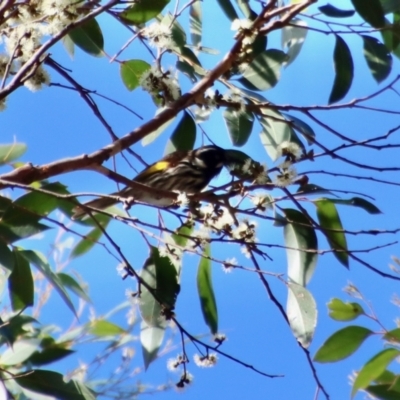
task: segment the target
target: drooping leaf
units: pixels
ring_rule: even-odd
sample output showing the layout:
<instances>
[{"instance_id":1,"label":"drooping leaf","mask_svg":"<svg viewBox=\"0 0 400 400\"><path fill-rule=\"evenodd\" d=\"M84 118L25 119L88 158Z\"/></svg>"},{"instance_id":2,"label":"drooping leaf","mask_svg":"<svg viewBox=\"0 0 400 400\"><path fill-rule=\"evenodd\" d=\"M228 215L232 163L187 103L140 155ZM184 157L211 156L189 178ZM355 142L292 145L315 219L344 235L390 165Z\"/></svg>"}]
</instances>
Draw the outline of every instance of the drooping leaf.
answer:
<instances>
[{"instance_id":1,"label":"drooping leaf","mask_svg":"<svg viewBox=\"0 0 400 400\"><path fill-rule=\"evenodd\" d=\"M295 283L288 283L288 295L286 312L290 325L292 331L294 335L304 348L308 348L311 343L314 333L317 321L317 310L316 303L311 293L304 287Z\"/></svg>"},{"instance_id":2,"label":"drooping leaf","mask_svg":"<svg viewBox=\"0 0 400 400\"><path fill-rule=\"evenodd\" d=\"M260 90L262 91L270 89L276 85L280 77L280 71L283 64L288 61L288 56L280 50L274 49L269 49L257 55L243 73L243 77L238 80L247 88L251 90Z\"/></svg>"},{"instance_id":3,"label":"drooping leaf","mask_svg":"<svg viewBox=\"0 0 400 400\"><path fill-rule=\"evenodd\" d=\"M148 71L151 67L151 65L144 61L139 59L134 59L125 61L120 64L120 72L122 80L125 85L130 92L139 86L140 78L144 72Z\"/></svg>"},{"instance_id":4,"label":"drooping leaf","mask_svg":"<svg viewBox=\"0 0 400 400\"><path fill-rule=\"evenodd\" d=\"M310 145L314 143L315 133L311 127L306 123L295 116L284 113L282 113L286 120L290 121L292 123L292 127L302 135L306 140L309 145Z\"/></svg>"},{"instance_id":5,"label":"drooping leaf","mask_svg":"<svg viewBox=\"0 0 400 400\"><path fill-rule=\"evenodd\" d=\"M182 117L167 143L165 148L164 155L166 155L178 150L192 150L194 146L196 138L196 125L193 119L185 110Z\"/></svg>"},{"instance_id":6,"label":"drooping leaf","mask_svg":"<svg viewBox=\"0 0 400 400\"><path fill-rule=\"evenodd\" d=\"M387 48L387 47L375 38L367 35L362 35L363 40L364 44L364 56L367 62L369 68L373 77L378 83L382 81L387 78L391 71L392 67L392 57Z\"/></svg>"},{"instance_id":7,"label":"drooping leaf","mask_svg":"<svg viewBox=\"0 0 400 400\"><path fill-rule=\"evenodd\" d=\"M349 49L347 45L343 39L339 36L335 34L336 42L334 52L334 61L335 77L334 82L331 93L329 99L329 105L340 100L347 94L351 86L353 79L354 69L353 60Z\"/></svg>"},{"instance_id":8,"label":"drooping leaf","mask_svg":"<svg viewBox=\"0 0 400 400\"><path fill-rule=\"evenodd\" d=\"M64 287L68 289L74 293L79 297L87 302L91 302L91 301L88 295L84 289L73 277L68 274L61 272L60 273L56 273L56 274L62 283Z\"/></svg>"},{"instance_id":9,"label":"drooping leaf","mask_svg":"<svg viewBox=\"0 0 400 400\"><path fill-rule=\"evenodd\" d=\"M194 224L189 221L188 221L184 223L175 231L177 232L172 234L172 238L177 245L184 247L189 239L189 238L192 233L194 229Z\"/></svg>"},{"instance_id":10,"label":"drooping leaf","mask_svg":"<svg viewBox=\"0 0 400 400\"><path fill-rule=\"evenodd\" d=\"M20 255L27 261L35 266L46 278L53 286L65 303L70 310L76 315L75 308L66 290L58 276L52 271L51 267L46 258L43 254L37 251L29 250L20 250Z\"/></svg>"},{"instance_id":11,"label":"drooping leaf","mask_svg":"<svg viewBox=\"0 0 400 400\"><path fill-rule=\"evenodd\" d=\"M385 25L385 21L384 12L381 4L379 0L368 0L367 2L363 0L351 0L353 5L360 16L374 28L381 28Z\"/></svg>"},{"instance_id":12,"label":"drooping leaf","mask_svg":"<svg viewBox=\"0 0 400 400\"><path fill-rule=\"evenodd\" d=\"M196 47L197 47L201 46L202 36L202 9L201 2L197 1L192 4L190 8L190 29L192 44Z\"/></svg>"},{"instance_id":13,"label":"drooping leaf","mask_svg":"<svg viewBox=\"0 0 400 400\"><path fill-rule=\"evenodd\" d=\"M229 107L224 110L223 115L224 120L227 127L232 144L239 147L244 145L247 141L252 131L254 119L254 117L252 113L246 111L238 110Z\"/></svg>"},{"instance_id":14,"label":"drooping leaf","mask_svg":"<svg viewBox=\"0 0 400 400\"><path fill-rule=\"evenodd\" d=\"M357 303L353 302L344 302L340 299L334 298L327 304L329 311L329 316L333 319L339 321L348 321L356 319L359 316L365 314L364 310L363 310L362 306Z\"/></svg>"},{"instance_id":15,"label":"drooping leaf","mask_svg":"<svg viewBox=\"0 0 400 400\"><path fill-rule=\"evenodd\" d=\"M260 118L259 121L263 129L260 135L261 142L270 158L274 161L281 155L280 146L283 142L295 142L304 152L304 144L301 142L291 126L287 122L281 114L273 110L263 110L264 117Z\"/></svg>"},{"instance_id":16,"label":"drooping leaf","mask_svg":"<svg viewBox=\"0 0 400 400\"><path fill-rule=\"evenodd\" d=\"M4 144L0 145L0 166L3 165L8 164L15 160L19 158L25 153L27 149L27 145L23 143L14 143L10 144Z\"/></svg>"},{"instance_id":17,"label":"drooping leaf","mask_svg":"<svg viewBox=\"0 0 400 400\"><path fill-rule=\"evenodd\" d=\"M165 7L171 0L143 0L134 3L133 5L129 7L120 14L120 16L126 23L136 25L140 25L145 23L149 21L155 17L160 14Z\"/></svg>"},{"instance_id":18,"label":"drooping leaf","mask_svg":"<svg viewBox=\"0 0 400 400\"><path fill-rule=\"evenodd\" d=\"M380 376L386 369L390 362L392 362L395 358L399 356L400 350L393 348L389 348L383 350L377 354L365 364L359 372L353 384L351 395L353 398L357 391L366 387L374 380Z\"/></svg>"},{"instance_id":19,"label":"drooping leaf","mask_svg":"<svg viewBox=\"0 0 400 400\"><path fill-rule=\"evenodd\" d=\"M330 17L339 18L344 18L353 16L355 14L355 10L343 10L336 7L328 3L326 5L318 7L319 10L325 15Z\"/></svg>"},{"instance_id":20,"label":"drooping leaf","mask_svg":"<svg viewBox=\"0 0 400 400\"><path fill-rule=\"evenodd\" d=\"M232 21L238 18L238 16L235 9L232 5L230 0L217 0L218 3L225 14L228 18Z\"/></svg>"},{"instance_id":21,"label":"drooping leaf","mask_svg":"<svg viewBox=\"0 0 400 400\"><path fill-rule=\"evenodd\" d=\"M282 30L282 36L281 38L282 48L285 49L288 57L287 65L291 64L297 57L299 55L308 31L307 28L307 23L301 20L297 19L293 19L290 25L285 26Z\"/></svg>"},{"instance_id":22,"label":"drooping leaf","mask_svg":"<svg viewBox=\"0 0 400 400\"><path fill-rule=\"evenodd\" d=\"M178 51L183 47L185 46L187 42L187 38L186 33L182 26L178 21L171 13L167 13L163 18L162 20L162 24L166 26L171 28L171 38L174 45Z\"/></svg>"},{"instance_id":23,"label":"drooping leaf","mask_svg":"<svg viewBox=\"0 0 400 400\"><path fill-rule=\"evenodd\" d=\"M313 201L317 208L317 214L320 226L330 245L334 252L335 257L348 269L348 265L347 241L339 215L333 201L326 199L320 199Z\"/></svg>"},{"instance_id":24,"label":"drooping leaf","mask_svg":"<svg viewBox=\"0 0 400 400\"><path fill-rule=\"evenodd\" d=\"M170 119L163 124L158 128L144 137L141 142L143 146L146 146L152 143L157 137L161 135L168 126L175 120L176 116L174 116L174 117ZM165 107L157 109L155 116L156 114L156 116L160 113L165 110Z\"/></svg>"},{"instance_id":25,"label":"drooping leaf","mask_svg":"<svg viewBox=\"0 0 400 400\"><path fill-rule=\"evenodd\" d=\"M11 304L14 311L23 309L33 305L34 301L34 286L33 279L29 263L22 255L19 250L15 249L13 250L14 262L14 267L8 279L8 286Z\"/></svg>"},{"instance_id":26,"label":"drooping leaf","mask_svg":"<svg viewBox=\"0 0 400 400\"><path fill-rule=\"evenodd\" d=\"M91 390L86 386L84 384L73 379L67 382L64 379L64 375L53 371L45 370L31 370L29 374L24 374L14 378L17 384L29 390L45 395L52 396L60 400L95 400L96 398Z\"/></svg>"},{"instance_id":27,"label":"drooping leaf","mask_svg":"<svg viewBox=\"0 0 400 400\"><path fill-rule=\"evenodd\" d=\"M165 333L165 322L158 325L152 326L147 325L144 319L141 323L140 339L142 347L142 352L144 361L145 369L147 369L153 360L154 361L157 357L157 355L163 341Z\"/></svg>"},{"instance_id":28,"label":"drooping leaf","mask_svg":"<svg viewBox=\"0 0 400 400\"><path fill-rule=\"evenodd\" d=\"M336 204L348 205L358 207L363 209L369 213L372 214L380 214L381 212L375 205L368 201L362 198L358 197L354 197L350 199L330 199L330 201Z\"/></svg>"},{"instance_id":29,"label":"drooping leaf","mask_svg":"<svg viewBox=\"0 0 400 400\"><path fill-rule=\"evenodd\" d=\"M14 258L11 250L10 249L4 242L0 241L0 267L11 272L14 266Z\"/></svg>"},{"instance_id":30,"label":"drooping leaf","mask_svg":"<svg viewBox=\"0 0 400 400\"><path fill-rule=\"evenodd\" d=\"M100 27L98 23L94 17L81 25L75 28L68 33L68 35L73 42L80 48L85 52L93 56L100 57L104 55L104 40L102 32Z\"/></svg>"},{"instance_id":31,"label":"drooping leaf","mask_svg":"<svg viewBox=\"0 0 400 400\"><path fill-rule=\"evenodd\" d=\"M159 326L159 320L162 319L161 314L161 309L167 307L172 310L175 304L176 298L179 292L178 274L177 267L173 265L169 258L165 256L160 256L158 249L154 247L150 247L150 255L145 263L141 273L141 277L148 287L141 285L140 310L143 319L148 326Z\"/></svg>"},{"instance_id":32,"label":"drooping leaf","mask_svg":"<svg viewBox=\"0 0 400 400\"><path fill-rule=\"evenodd\" d=\"M348 326L332 334L318 350L314 357L314 361L323 363L328 362L335 362L347 358L356 351L365 340L369 336L374 333L370 330L360 326Z\"/></svg>"},{"instance_id":33,"label":"drooping leaf","mask_svg":"<svg viewBox=\"0 0 400 400\"><path fill-rule=\"evenodd\" d=\"M95 227L78 242L71 252L70 258L75 258L82 255L86 253L90 250L96 245L103 234L103 230L102 231L99 227ZM105 230L110 220L108 216L108 220L102 225Z\"/></svg>"},{"instance_id":34,"label":"drooping leaf","mask_svg":"<svg viewBox=\"0 0 400 400\"><path fill-rule=\"evenodd\" d=\"M284 234L287 258L288 266L288 275L289 281L304 286L310 281L316 266L318 255L318 243L316 234L314 229L310 224L310 222L304 214L294 209L282 209L287 219L287 223L284 228Z\"/></svg>"},{"instance_id":35,"label":"drooping leaf","mask_svg":"<svg viewBox=\"0 0 400 400\"><path fill-rule=\"evenodd\" d=\"M210 248L208 244L204 250L204 257L201 258L198 268L197 277L197 285L198 291L201 307L206 324L208 325L210 329L212 334L216 334L218 331L218 315L217 306L212 283L211 262L209 258L210 254Z\"/></svg>"}]
</instances>

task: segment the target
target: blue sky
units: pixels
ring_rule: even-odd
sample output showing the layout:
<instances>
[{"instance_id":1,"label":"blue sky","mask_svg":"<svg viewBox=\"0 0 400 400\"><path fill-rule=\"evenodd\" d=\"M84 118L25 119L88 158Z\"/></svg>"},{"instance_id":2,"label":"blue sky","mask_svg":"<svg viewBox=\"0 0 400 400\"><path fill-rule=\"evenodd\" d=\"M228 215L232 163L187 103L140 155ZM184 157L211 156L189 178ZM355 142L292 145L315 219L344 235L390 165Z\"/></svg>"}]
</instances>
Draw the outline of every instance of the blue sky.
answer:
<instances>
[{"instance_id":1,"label":"blue sky","mask_svg":"<svg viewBox=\"0 0 400 400\"><path fill-rule=\"evenodd\" d=\"M217 296L220 329L228 338L221 350L267 373L286 375L282 378L268 379L221 357L216 367L209 369L199 369L192 360L188 368L195 378L194 383L181 395L191 399L293 399L312 399L317 388L305 356L278 311L269 299L256 274L238 270L226 275L219 265L213 265L214 288ZM33 94L22 88L9 98L7 111L0 114L4 143L15 140L29 144L23 160L38 164L94 151L110 142L108 134L75 92L52 87ZM318 307L318 324L310 351L312 356L329 335L345 325L331 320L327 315L326 304L333 296L352 301L342 290L351 280L371 303L380 320L389 328L394 328L399 309L389 301L398 290L398 282L379 277L361 265L351 262L350 270L345 270L330 253L320 257L315 274L308 288L316 299ZM301 105L327 104L334 76L332 58L334 37L310 32L298 59L282 72L281 80L275 88L264 94L273 103ZM130 94L122 84L117 63L110 64L107 58L92 58L78 49L72 62L60 44L52 49L53 57L64 66L72 69L75 79L87 88L94 89L131 107L147 120L154 115L155 108L146 94L139 89ZM399 193L398 187L309 174L311 182L328 188L361 192L371 195L383 214L372 216L359 209L344 206L339 209L343 225L349 230L398 228L400 220L395 210ZM98 314L103 314L125 300L125 289L135 287L134 282L121 280L116 273L116 261L98 245L92 252L69 263L68 270L74 270L90 284L90 295ZM316 114L328 125L353 138L363 139L383 134L398 123L398 116L349 109ZM358 352L347 360L334 364L316 365L318 375L332 399L348 398L350 391L347 375L359 368L383 346L378 337L371 337ZM204 341L209 341L208 330L201 314L196 286L197 256L185 256L181 287L176 309L177 318L192 334L204 335ZM219 55L205 57L205 66L210 69L231 45L233 33L229 22L217 7L204 3L205 23L203 45L221 50ZM379 88L370 75L362 55L362 40L347 34L344 38L352 50L355 62L355 82L343 102L368 95ZM137 232L113 222L110 232L136 268L140 269L147 256L147 249ZM57 178L73 191L109 193L115 189L115 184L92 172L78 172ZM97 100L103 114L118 135L122 136L142 123L137 117L102 99ZM149 371L138 376L141 382L156 385L179 377L166 369L166 360L179 352L179 335L173 329L167 335L177 347L151 365ZM104 17L99 19L106 40L105 49L111 57L129 37L128 32L119 29L111 19ZM364 163L385 166L396 164L396 150L380 152L359 149L342 153ZM43 313L43 322L68 326L74 317L55 295ZM134 148L149 164L162 156L166 142L173 128L172 124L154 143L144 148L139 142ZM203 126L217 144L228 148L231 144L219 111ZM349 166L327 157L299 165L298 171L325 170L346 173L352 172ZM391 255L400 255L397 244L391 247L359 255L373 265L387 273ZM348 236L349 249L362 249L397 240L395 236L376 237ZM282 244L283 230L265 221L259 221L258 236L264 242ZM268 253L273 260L262 262L262 268L275 273L285 273L286 257L282 249L271 248ZM259 142L257 127L243 150L260 162L272 164ZM241 265L252 267L234 246L213 246L212 251L216 258L237 257ZM398 109L398 94L389 91L370 104L383 108ZM71 370L78 359L86 363L98 350L94 347L72 357L61 366ZM335 147L340 141L311 122L318 139L329 147ZM275 294L283 305L286 301L286 286L272 277L269 281ZM47 253L56 231L41 241L31 241L25 245ZM121 59L144 58L150 62L139 46L134 45L122 55ZM132 215L137 215L155 218L154 211L140 207L132 209ZM129 177L136 174L119 158L117 171ZM269 47L279 47L280 38L278 32L269 38ZM178 395L173 390L157 395L160 399L174 399ZM142 366L139 343L132 367ZM356 323L377 330L377 325L364 318ZM383 85L396 76L399 64L395 58L392 74ZM396 173L374 174L389 180L396 180ZM119 364L117 359L105 368L112 371ZM228 181L229 175L223 172L217 182ZM122 312L113 321L123 324L124 316ZM327 242L320 237L320 248L328 249ZM185 89L191 87L184 76L181 80ZM53 82L64 82L52 71ZM188 352L192 355L197 351L188 344ZM373 176L374 172L360 171L364 176ZM343 1L336 4L344 8L350 4Z\"/></svg>"}]
</instances>

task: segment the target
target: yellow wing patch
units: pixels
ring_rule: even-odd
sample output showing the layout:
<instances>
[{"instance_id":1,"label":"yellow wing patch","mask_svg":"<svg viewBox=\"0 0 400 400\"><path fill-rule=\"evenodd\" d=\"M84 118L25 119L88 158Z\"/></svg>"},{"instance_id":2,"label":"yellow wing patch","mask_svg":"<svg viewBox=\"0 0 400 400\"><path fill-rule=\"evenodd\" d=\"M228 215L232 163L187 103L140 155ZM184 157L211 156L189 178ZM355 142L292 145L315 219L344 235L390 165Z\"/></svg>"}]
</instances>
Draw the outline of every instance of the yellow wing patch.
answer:
<instances>
[{"instance_id":1,"label":"yellow wing patch","mask_svg":"<svg viewBox=\"0 0 400 400\"><path fill-rule=\"evenodd\" d=\"M136 180L140 180L140 179L148 176L153 174L154 173L165 170L170 164L170 162L166 161L161 161L154 163L154 164L147 168L138 175L137 176L135 179Z\"/></svg>"}]
</instances>

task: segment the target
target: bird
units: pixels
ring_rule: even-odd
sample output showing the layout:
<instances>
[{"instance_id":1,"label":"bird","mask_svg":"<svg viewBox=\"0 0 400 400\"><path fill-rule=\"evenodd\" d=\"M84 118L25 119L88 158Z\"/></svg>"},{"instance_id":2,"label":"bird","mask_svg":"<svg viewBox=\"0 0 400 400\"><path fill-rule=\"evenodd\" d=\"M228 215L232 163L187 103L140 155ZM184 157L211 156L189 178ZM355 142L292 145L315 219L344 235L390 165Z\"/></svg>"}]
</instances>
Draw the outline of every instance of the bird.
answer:
<instances>
[{"instance_id":1,"label":"bird","mask_svg":"<svg viewBox=\"0 0 400 400\"><path fill-rule=\"evenodd\" d=\"M206 145L193 150L178 150L167 155L158 161L147 167L135 177L133 179L134 182L143 184L151 188L167 191L173 191L182 192L186 194L195 194L201 192L204 188L208 186L209 182L220 173L226 162L226 151L222 148L215 145ZM148 204L155 204L165 206L173 204L171 199L157 199L152 195L132 187L126 187L120 191L110 194L116 198L106 197L96 199L77 206L73 210L72 219L81 219L87 212L84 206L100 209L105 209L117 203L117 198L132 198Z\"/></svg>"}]
</instances>

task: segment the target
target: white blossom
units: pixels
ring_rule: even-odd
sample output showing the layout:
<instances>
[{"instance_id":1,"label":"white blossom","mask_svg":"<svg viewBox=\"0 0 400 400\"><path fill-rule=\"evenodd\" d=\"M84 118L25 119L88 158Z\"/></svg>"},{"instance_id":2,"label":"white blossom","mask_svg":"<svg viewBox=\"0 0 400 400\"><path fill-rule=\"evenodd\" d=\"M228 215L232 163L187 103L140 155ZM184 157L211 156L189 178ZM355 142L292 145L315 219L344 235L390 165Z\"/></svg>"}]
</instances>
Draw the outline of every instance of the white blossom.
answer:
<instances>
[{"instance_id":1,"label":"white blossom","mask_svg":"<svg viewBox=\"0 0 400 400\"><path fill-rule=\"evenodd\" d=\"M197 366L206 368L213 367L216 363L218 358L216 353L211 353L206 356L201 356L197 354L194 355L194 361Z\"/></svg>"},{"instance_id":2,"label":"white blossom","mask_svg":"<svg viewBox=\"0 0 400 400\"><path fill-rule=\"evenodd\" d=\"M297 160L301 157L301 149L300 147L297 143L293 142L285 141L278 146L278 154L281 156L288 155L292 155L296 161Z\"/></svg>"},{"instance_id":3,"label":"white blossom","mask_svg":"<svg viewBox=\"0 0 400 400\"><path fill-rule=\"evenodd\" d=\"M143 29L141 33L148 38L151 46L163 49L170 49L173 45L171 28L164 24L158 22L154 22L147 27Z\"/></svg>"}]
</instances>

